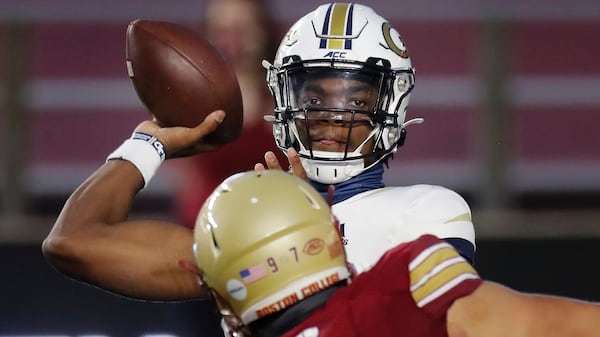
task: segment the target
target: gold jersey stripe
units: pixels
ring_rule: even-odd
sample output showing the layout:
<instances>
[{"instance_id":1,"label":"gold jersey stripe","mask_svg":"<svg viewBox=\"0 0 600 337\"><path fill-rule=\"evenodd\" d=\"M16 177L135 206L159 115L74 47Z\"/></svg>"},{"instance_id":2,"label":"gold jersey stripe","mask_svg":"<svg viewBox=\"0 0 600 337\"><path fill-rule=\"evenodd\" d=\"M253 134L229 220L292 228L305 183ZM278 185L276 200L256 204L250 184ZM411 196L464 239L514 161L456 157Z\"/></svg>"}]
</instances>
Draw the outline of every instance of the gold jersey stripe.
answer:
<instances>
[{"instance_id":1,"label":"gold jersey stripe","mask_svg":"<svg viewBox=\"0 0 600 337\"><path fill-rule=\"evenodd\" d=\"M447 291L453 288L457 280L461 280L465 278L476 278L477 274L473 268L464 258L460 257L456 251L446 243L442 243L433 246L424 251L411 262L410 274L411 286L411 292L415 302L419 303L427 298L427 303L442 295ZM418 262L414 266L412 262Z\"/></svg>"},{"instance_id":2,"label":"gold jersey stripe","mask_svg":"<svg viewBox=\"0 0 600 337\"><path fill-rule=\"evenodd\" d=\"M338 36L342 36L346 35L346 22L350 3L338 3L334 5L332 12L329 33L331 35ZM344 39L328 39L328 48L333 49L342 49L344 45Z\"/></svg>"},{"instance_id":3,"label":"gold jersey stripe","mask_svg":"<svg viewBox=\"0 0 600 337\"><path fill-rule=\"evenodd\" d=\"M422 308L426 305L442 296L449 291L464 281L470 279L479 279L479 275L471 273L463 273L454 278L435 290L431 292L427 295L422 297L418 300L414 297L417 306Z\"/></svg>"},{"instance_id":4,"label":"gold jersey stripe","mask_svg":"<svg viewBox=\"0 0 600 337\"><path fill-rule=\"evenodd\" d=\"M443 270L461 262L462 262L462 258L458 256L447 260L440 263L435 264L432 269L425 271L425 273L419 273L416 275L411 274L411 290L415 290L419 288L431 280L431 278L435 276Z\"/></svg>"},{"instance_id":5,"label":"gold jersey stripe","mask_svg":"<svg viewBox=\"0 0 600 337\"><path fill-rule=\"evenodd\" d=\"M444 222L444 223L448 223L462 221L472 221L471 215L468 213L464 213L462 214L457 216Z\"/></svg>"},{"instance_id":6,"label":"gold jersey stripe","mask_svg":"<svg viewBox=\"0 0 600 337\"><path fill-rule=\"evenodd\" d=\"M411 288L413 297L416 303L444 286L452 280L465 274L472 274L475 272L472 268L466 261L462 260L434 273L430 275L428 274L426 279L415 288Z\"/></svg>"},{"instance_id":7,"label":"gold jersey stripe","mask_svg":"<svg viewBox=\"0 0 600 337\"><path fill-rule=\"evenodd\" d=\"M413 284L419 281L425 275L431 272L432 269L437 265L442 263L447 260L451 260L459 255L453 247L444 242L431 247L429 247L434 249L424 251L411 262L418 263L409 265L411 277L411 280L414 280Z\"/></svg>"}]
</instances>

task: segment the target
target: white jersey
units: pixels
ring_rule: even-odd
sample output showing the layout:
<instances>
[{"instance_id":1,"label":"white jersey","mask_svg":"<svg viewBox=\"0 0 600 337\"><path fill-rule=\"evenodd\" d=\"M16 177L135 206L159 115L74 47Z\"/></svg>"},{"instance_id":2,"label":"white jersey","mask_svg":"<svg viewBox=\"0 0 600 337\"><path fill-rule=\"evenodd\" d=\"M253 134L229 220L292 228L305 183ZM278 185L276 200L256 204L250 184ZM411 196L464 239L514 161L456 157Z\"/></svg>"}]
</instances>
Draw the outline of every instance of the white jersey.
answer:
<instances>
[{"instance_id":1,"label":"white jersey","mask_svg":"<svg viewBox=\"0 0 600 337\"><path fill-rule=\"evenodd\" d=\"M455 192L441 186L425 185L412 185L414 186L386 187L361 193L332 206L333 213L339 218L341 232L343 236L348 259L354 266L359 273L371 268L386 251L402 243L414 240L424 234L432 234L441 238L461 238L467 240L475 246L475 233L471 218L470 208L463 198Z\"/></svg>"}]
</instances>

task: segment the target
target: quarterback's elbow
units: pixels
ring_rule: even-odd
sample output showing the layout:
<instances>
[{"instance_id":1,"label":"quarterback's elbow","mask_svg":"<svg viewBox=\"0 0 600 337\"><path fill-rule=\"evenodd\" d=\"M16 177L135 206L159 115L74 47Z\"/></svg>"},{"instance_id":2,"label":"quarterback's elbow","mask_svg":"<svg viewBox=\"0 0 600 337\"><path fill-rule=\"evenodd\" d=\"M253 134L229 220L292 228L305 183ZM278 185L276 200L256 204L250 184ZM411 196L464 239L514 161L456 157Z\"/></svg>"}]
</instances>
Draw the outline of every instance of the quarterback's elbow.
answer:
<instances>
[{"instance_id":1,"label":"quarterback's elbow","mask_svg":"<svg viewBox=\"0 0 600 337\"><path fill-rule=\"evenodd\" d=\"M79 251L76 247L75 238L58 235L54 235L50 234L43 242L41 247L43 255L49 264L55 268L60 272L68 276L72 276L76 270L75 266L79 260L77 251Z\"/></svg>"}]
</instances>

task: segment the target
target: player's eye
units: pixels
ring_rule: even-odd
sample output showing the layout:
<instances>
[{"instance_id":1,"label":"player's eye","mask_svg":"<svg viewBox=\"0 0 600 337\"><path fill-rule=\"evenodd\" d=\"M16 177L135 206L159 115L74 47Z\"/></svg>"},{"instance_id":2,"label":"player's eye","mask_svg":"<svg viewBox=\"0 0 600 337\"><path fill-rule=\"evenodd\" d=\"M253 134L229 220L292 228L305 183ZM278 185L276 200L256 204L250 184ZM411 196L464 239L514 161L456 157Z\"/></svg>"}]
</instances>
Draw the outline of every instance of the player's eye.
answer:
<instances>
[{"instance_id":1,"label":"player's eye","mask_svg":"<svg viewBox=\"0 0 600 337\"><path fill-rule=\"evenodd\" d=\"M321 105L321 101L319 98L313 97L310 97L303 99L302 103L304 108L309 108L316 107Z\"/></svg>"},{"instance_id":2,"label":"player's eye","mask_svg":"<svg viewBox=\"0 0 600 337\"><path fill-rule=\"evenodd\" d=\"M367 106L367 102L363 100L357 99L355 99L352 103L352 105L356 108L366 108Z\"/></svg>"}]
</instances>

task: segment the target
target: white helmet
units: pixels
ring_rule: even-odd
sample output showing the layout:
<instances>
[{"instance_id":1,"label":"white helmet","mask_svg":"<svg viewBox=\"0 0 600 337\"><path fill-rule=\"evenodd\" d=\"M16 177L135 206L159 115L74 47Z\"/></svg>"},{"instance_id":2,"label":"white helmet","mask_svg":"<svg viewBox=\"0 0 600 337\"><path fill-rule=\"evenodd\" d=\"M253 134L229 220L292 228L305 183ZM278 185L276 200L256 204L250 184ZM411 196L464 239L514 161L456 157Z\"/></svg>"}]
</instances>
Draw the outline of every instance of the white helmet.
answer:
<instances>
[{"instance_id":1,"label":"white helmet","mask_svg":"<svg viewBox=\"0 0 600 337\"><path fill-rule=\"evenodd\" d=\"M406 47L399 34L388 22L367 6L351 3L333 3L322 5L296 22L287 33L279 47L273 65L263 60L263 66L268 69L267 80L275 101L273 132L277 146L284 151L291 146L297 150L309 178L322 183L331 184L345 181L380 162L396 151L403 144L406 125L424 121L420 118L404 122L410 94L414 86L414 71ZM373 86L377 97L373 106L363 110L322 106L316 108L308 106L297 96L308 79L330 77L358 80ZM360 121L368 121L374 129L357 148L347 148L342 152L333 152L313 150L308 129L311 119L310 114L328 112L327 120L343 121L351 126ZM373 149L366 153L361 153L366 143L373 144ZM322 117L311 117L314 121Z\"/></svg>"}]
</instances>

